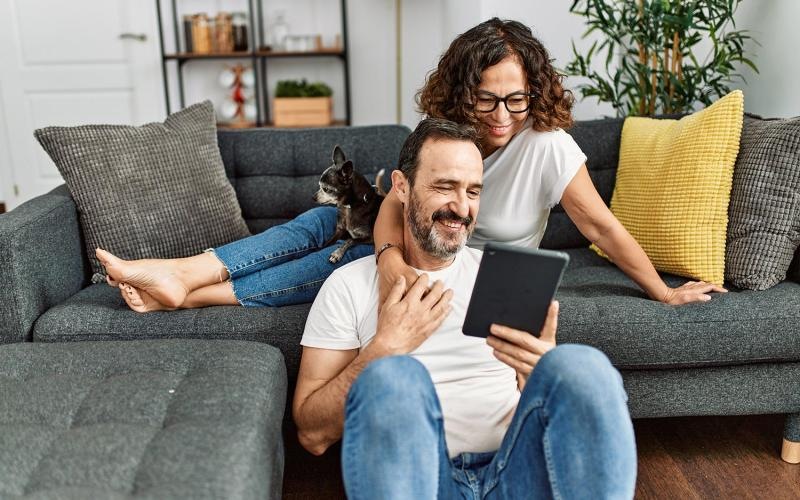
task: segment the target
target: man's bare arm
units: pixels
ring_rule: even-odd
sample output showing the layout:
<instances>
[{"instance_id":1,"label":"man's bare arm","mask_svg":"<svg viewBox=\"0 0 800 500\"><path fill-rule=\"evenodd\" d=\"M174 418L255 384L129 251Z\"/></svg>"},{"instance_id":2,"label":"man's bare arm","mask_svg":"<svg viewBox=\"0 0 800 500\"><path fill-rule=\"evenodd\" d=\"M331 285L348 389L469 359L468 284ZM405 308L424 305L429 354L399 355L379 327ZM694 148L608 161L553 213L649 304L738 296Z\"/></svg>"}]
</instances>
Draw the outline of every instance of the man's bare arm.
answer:
<instances>
[{"instance_id":1,"label":"man's bare arm","mask_svg":"<svg viewBox=\"0 0 800 500\"><path fill-rule=\"evenodd\" d=\"M293 414L298 430L298 437L302 446L313 454L320 455L341 438L344 424L344 407L348 391L362 370L373 360L378 358L377 349L367 347L359 354L357 349L340 351L327 349L304 347L293 405Z\"/></svg>"},{"instance_id":2,"label":"man's bare arm","mask_svg":"<svg viewBox=\"0 0 800 500\"><path fill-rule=\"evenodd\" d=\"M408 353L414 350L438 328L450 310L449 302L453 292L445 289L440 281L428 290L428 275L422 275L403 297L405 278L399 278L386 300L375 337L360 353L356 350L336 350L304 347L298 381L293 404L293 414L298 430L298 438L303 447L315 455L320 455L341 437L344 425L344 409L347 395L356 378L371 361L385 356Z\"/></svg>"}]
</instances>

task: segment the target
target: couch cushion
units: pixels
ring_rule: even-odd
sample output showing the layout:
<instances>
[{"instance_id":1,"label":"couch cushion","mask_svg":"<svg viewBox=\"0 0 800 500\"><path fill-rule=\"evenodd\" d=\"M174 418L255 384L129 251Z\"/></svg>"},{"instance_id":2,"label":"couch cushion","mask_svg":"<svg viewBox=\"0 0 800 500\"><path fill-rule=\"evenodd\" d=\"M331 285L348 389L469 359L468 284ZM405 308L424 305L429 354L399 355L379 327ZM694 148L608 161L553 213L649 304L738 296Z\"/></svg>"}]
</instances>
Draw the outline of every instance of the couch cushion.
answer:
<instances>
[{"instance_id":1,"label":"couch cushion","mask_svg":"<svg viewBox=\"0 0 800 500\"><path fill-rule=\"evenodd\" d=\"M164 338L186 338L247 340L265 343L275 346L283 353L290 379L289 387L293 389L295 377L298 369L301 348L299 344L310 304L275 308L255 308L236 306L222 306L165 312L137 313L130 310L121 298L118 290L103 284L95 284L82 290L63 303L50 309L41 316L34 325L33 338L34 342L59 342L101 340L132 340Z\"/></svg>"},{"instance_id":2,"label":"couch cushion","mask_svg":"<svg viewBox=\"0 0 800 500\"><path fill-rule=\"evenodd\" d=\"M590 344L606 352L614 364L621 368L667 368L691 366L717 366L744 363L779 361L800 361L800 284L788 280L768 290L759 292L732 289L726 294L714 294L711 302L677 306L669 306L649 299L640 288L621 271L587 249L567 250L572 259L557 295L560 305L558 341ZM668 285L677 286L685 282L685 278L662 274Z\"/></svg>"},{"instance_id":3,"label":"couch cushion","mask_svg":"<svg viewBox=\"0 0 800 500\"><path fill-rule=\"evenodd\" d=\"M0 497L7 498L198 498L280 498L283 467L283 449L280 425L286 388L285 370L280 354L272 347L245 342L167 340L138 342L87 342L64 344L19 343L0 347L0 474Z\"/></svg>"},{"instance_id":4,"label":"couch cushion","mask_svg":"<svg viewBox=\"0 0 800 500\"><path fill-rule=\"evenodd\" d=\"M261 229L274 224L275 220L292 218L316 205L312 198L318 187L319 176L331 163L333 147L340 144L349 159L353 160L356 170L372 181L379 170L386 169L385 187L389 185L389 174L396 167L401 146L410 132L407 127L399 125L381 125L377 126L335 127L319 129L283 130L279 129L223 130L218 132L219 145L226 171L236 190L243 215L250 228Z\"/></svg>"}]
</instances>

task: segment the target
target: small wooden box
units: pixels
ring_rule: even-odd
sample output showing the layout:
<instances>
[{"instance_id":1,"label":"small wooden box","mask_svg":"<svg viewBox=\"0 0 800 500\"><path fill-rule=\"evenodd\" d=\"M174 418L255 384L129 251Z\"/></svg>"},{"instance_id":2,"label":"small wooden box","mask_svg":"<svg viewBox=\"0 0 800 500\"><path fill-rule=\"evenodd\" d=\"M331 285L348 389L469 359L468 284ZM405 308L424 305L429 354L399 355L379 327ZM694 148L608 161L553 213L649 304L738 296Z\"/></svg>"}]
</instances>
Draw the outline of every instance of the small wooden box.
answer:
<instances>
[{"instance_id":1,"label":"small wooden box","mask_svg":"<svg viewBox=\"0 0 800 500\"><path fill-rule=\"evenodd\" d=\"M329 126L332 122L332 97L320 97L286 98L274 98L273 110L274 126L279 127L298 127Z\"/></svg>"}]
</instances>

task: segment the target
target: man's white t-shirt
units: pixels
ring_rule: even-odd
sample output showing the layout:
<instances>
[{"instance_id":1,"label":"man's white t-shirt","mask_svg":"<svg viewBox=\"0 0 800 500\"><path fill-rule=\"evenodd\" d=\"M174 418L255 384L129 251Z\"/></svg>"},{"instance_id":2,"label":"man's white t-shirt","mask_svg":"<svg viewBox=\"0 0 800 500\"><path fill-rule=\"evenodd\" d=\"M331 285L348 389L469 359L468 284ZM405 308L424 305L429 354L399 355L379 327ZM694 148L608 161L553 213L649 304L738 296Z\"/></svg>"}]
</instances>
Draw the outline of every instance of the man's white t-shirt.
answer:
<instances>
[{"instance_id":1,"label":"man's white t-shirt","mask_svg":"<svg viewBox=\"0 0 800 500\"><path fill-rule=\"evenodd\" d=\"M524 129L515 135L510 142L484 159L483 188L481 192L480 209L475 230L468 244L472 247L482 249L489 240L518 246L533 248L538 247L544 234L551 208L559 203L564 191L587 158L571 136L561 129L544 132L534 131L527 122Z\"/></svg>"},{"instance_id":2,"label":"man's white t-shirt","mask_svg":"<svg viewBox=\"0 0 800 500\"><path fill-rule=\"evenodd\" d=\"M495 451L499 448L519 399L519 394L515 371L495 358L485 339L466 336L461 331L482 255L482 251L466 248L457 254L452 264L443 270L426 272L432 281L439 280L454 292L451 302L452 310L441 326L421 345L410 354L427 368L434 383L443 413L446 438L449 453L452 458L463 452ZM302 346L338 350L361 349L369 343L376 333L379 292L378 273L374 257L366 257L348 264L335 271L324 283L311 308L301 342Z\"/></svg>"}]
</instances>

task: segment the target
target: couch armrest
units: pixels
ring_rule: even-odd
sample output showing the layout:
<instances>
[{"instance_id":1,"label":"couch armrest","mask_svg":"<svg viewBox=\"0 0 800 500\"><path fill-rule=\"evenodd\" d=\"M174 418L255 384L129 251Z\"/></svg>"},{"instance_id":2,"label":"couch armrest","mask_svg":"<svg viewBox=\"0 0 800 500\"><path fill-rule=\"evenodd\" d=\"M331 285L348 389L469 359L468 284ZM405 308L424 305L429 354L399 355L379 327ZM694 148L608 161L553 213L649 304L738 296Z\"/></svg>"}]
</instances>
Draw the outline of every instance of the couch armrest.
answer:
<instances>
[{"instance_id":1,"label":"couch armrest","mask_svg":"<svg viewBox=\"0 0 800 500\"><path fill-rule=\"evenodd\" d=\"M87 281L88 262L84 255L83 245L76 207L65 186L61 186L46 194L32 199L0 217L0 344L32 340L33 324L42 313L65 300L80 290Z\"/></svg>"}]
</instances>

